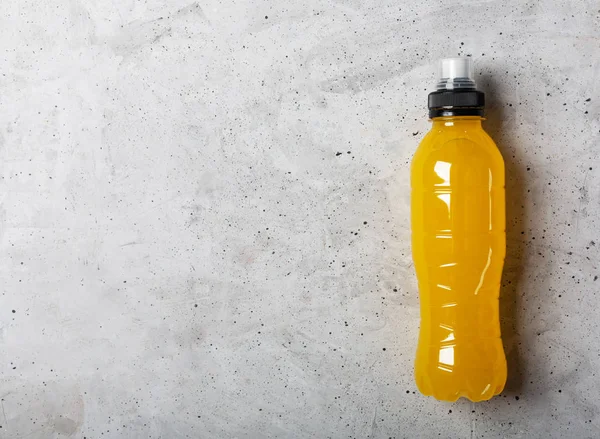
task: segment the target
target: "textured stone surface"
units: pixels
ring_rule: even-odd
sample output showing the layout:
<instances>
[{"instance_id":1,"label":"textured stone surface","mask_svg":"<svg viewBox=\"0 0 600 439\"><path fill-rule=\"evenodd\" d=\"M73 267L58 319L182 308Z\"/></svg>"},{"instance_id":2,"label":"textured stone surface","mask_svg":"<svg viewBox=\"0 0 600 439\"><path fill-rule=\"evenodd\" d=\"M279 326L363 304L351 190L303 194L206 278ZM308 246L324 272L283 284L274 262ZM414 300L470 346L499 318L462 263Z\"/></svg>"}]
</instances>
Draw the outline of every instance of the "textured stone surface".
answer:
<instances>
[{"instance_id":1,"label":"textured stone surface","mask_svg":"<svg viewBox=\"0 0 600 439\"><path fill-rule=\"evenodd\" d=\"M599 279L600 149L600 7L597 1L426 2L422 1L198 1L7 0L0 3L0 359L0 438L433 438L600 437ZM409 246L409 160L428 126L425 105L437 58L459 54L475 56L479 82L491 101L486 126L502 150L507 165L508 255L502 295L503 333L509 358L509 382L505 393L489 402L445 404L417 395L411 372L419 321L418 299Z\"/></svg>"}]
</instances>

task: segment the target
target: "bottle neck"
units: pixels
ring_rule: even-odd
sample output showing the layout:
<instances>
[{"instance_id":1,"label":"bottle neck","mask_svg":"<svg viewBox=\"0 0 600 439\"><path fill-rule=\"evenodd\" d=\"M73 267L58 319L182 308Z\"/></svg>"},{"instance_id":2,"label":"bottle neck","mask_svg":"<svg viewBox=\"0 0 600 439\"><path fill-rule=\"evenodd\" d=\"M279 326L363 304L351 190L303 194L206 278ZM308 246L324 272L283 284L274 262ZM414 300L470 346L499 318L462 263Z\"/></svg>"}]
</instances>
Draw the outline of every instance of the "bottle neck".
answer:
<instances>
[{"instance_id":1,"label":"bottle neck","mask_svg":"<svg viewBox=\"0 0 600 439\"><path fill-rule=\"evenodd\" d=\"M481 123L484 118L480 116L443 116L441 117L436 117L432 119L434 129L440 129L446 127L465 128L481 128Z\"/></svg>"}]
</instances>

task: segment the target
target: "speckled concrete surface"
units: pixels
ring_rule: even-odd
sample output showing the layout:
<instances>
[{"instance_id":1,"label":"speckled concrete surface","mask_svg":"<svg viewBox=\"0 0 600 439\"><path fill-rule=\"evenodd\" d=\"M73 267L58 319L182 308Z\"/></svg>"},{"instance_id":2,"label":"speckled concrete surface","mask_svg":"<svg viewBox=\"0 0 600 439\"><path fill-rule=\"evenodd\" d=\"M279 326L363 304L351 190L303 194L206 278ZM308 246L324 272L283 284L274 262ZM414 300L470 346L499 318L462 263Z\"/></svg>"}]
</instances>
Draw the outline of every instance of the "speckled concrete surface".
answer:
<instances>
[{"instance_id":1,"label":"speckled concrete surface","mask_svg":"<svg viewBox=\"0 0 600 439\"><path fill-rule=\"evenodd\" d=\"M497 438L596 438L600 436L599 290L600 210L600 4L596 1L307 1L57 0L49 2L18 0L0 3L0 286L0 438ZM427 129L426 96L435 83L433 65L439 57L472 54L491 103L486 127L499 144L507 163L508 253L502 296L503 330L511 373L506 393L487 403L440 403L417 394L411 373L419 322L418 299L409 246L409 159Z\"/></svg>"}]
</instances>

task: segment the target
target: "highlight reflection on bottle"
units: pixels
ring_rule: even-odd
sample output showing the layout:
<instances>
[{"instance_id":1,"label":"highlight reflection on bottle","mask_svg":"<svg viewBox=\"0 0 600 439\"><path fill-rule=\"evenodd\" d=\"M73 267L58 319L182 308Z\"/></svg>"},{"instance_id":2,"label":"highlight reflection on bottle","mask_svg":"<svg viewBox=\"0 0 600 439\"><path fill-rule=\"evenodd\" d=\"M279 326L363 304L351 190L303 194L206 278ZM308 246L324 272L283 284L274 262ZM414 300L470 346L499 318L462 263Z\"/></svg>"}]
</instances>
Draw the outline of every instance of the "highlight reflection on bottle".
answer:
<instances>
[{"instance_id":1,"label":"highlight reflection on bottle","mask_svg":"<svg viewBox=\"0 0 600 439\"><path fill-rule=\"evenodd\" d=\"M429 95L429 112L433 125L414 155L411 168L411 201L412 251L419 285L421 322L415 369L415 378L420 391L441 400L454 401L461 396L476 401L486 400L501 392L506 381L506 361L500 336L499 301L500 280L505 256L505 215L504 162L497 147L482 127L484 96L474 85L471 58L442 59L437 90Z\"/></svg>"}]
</instances>

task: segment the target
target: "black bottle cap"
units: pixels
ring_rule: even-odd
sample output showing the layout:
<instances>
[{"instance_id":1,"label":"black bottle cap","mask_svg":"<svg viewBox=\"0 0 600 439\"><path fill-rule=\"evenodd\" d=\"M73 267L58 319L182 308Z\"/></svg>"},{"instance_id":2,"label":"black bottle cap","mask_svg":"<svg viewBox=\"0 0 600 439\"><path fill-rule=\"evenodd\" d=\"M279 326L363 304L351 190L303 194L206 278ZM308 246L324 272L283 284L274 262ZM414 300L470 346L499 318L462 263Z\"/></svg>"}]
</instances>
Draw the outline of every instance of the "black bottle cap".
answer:
<instances>
[{"instance_id":1,"label":"black bottle cap","mask_svg":"<svg viewBox=\"0 0 600 439\"><path fill-rule=\"evenodd\" d=\"M448 58L440 60L439 67L439 80L436 87L436 91L429 94L428 103L430 118L447 116L483 116L485 101L484 93L476 89L473 62L471 57L458 57L456 58Z\"/></svg>"},{"instance_id":2,"label":"black bottle cap","mask_svg":"<svg viewBox=\"0 0 600 439\"><path fill-rule=\"evenodd\" d=\"M468 89L460 88L451 90L438 90L429 94L428 98L429 118L448 116L484 116L485 97L484 93L475 89Z\"/></svg>"}]
</instances>

